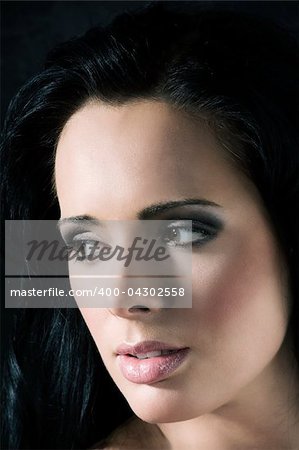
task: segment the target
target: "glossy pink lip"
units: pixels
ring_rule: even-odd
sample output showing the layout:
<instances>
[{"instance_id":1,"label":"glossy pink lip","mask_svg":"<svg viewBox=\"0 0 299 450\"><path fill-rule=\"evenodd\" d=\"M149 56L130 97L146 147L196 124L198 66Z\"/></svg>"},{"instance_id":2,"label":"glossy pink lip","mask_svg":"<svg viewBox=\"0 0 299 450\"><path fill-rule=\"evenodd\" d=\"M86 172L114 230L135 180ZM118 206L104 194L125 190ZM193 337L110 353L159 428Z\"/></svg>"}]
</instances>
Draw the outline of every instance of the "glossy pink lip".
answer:
<instances>
[{"instance_id":1,"label":"glossy pink lip","mask_svg":"<svg viewBox=\"0 0 299 450\"><path fill-rule=\"evenodd\" d=\"M123 375L127 380L137 384L149 384L161 381L166 378L182 364L188 354L190 349L185 347L179 347L155 341L146 341L132 346L125 344L119 346L116 351L118 363L121 371ZM135 356L137 355L162 350L172 350L172 353L163 355L150 357L146 359L139 359Z\"/></svg>"},{"instance_id":2,"label":"glossy pink lip","mask_svg":"<svg viewBox=\"0 0 299 450\"><path fill-rule=\"evenodd\" d=\"M183 348L184 347L179 347L164 343L156 341L143 341L143 342L133 345L123 344L117 347L116 352L119 355L126 355L124 354L136 356L138 354L156 351L163 350L179 350Z\"/></svg>"}]
</instances>

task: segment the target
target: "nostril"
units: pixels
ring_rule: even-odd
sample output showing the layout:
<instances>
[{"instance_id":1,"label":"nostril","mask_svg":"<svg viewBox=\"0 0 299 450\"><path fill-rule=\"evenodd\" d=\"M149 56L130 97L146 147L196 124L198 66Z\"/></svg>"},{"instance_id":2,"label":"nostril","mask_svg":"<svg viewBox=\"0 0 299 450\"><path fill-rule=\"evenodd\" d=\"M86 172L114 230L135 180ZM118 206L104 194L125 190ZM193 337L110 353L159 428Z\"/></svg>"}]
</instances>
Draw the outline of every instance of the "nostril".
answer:
<instances>
[{"instance_id":1,"label":"nostril","mask_svg":"<svg viewBox=\"0 0 299 450\"><path fill-rule=\"evenodd\" d=\"M149 312L150 310L149 308L142 305L134 305L134 306L129 308L128 311L131 312L141 311L144 312Z\"/></svg>"}]
</instances>

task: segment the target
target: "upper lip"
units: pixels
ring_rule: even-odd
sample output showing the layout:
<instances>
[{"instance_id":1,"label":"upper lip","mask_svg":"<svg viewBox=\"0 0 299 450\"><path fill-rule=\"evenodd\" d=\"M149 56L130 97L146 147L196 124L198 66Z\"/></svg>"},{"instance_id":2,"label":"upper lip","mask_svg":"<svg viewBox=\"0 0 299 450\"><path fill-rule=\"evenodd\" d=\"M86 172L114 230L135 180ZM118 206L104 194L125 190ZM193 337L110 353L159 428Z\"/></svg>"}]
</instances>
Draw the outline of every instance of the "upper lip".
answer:
<instances>
[{"instance_id":1,"label":"upper lip","mask_svg":"<svg viewBox=\"0 0 299 450\"><path fill-rule=\"evenodd\" d=\"M124 344L119 345L116 350L116 354L121 355L125 355L127 354L135 356L139 354L144 354L150 352L158 351L163 350L181 350L188 347L180 346L176 346L169 344L157 341L144 341L134 345Z\"/></svg>"}]
</instances>

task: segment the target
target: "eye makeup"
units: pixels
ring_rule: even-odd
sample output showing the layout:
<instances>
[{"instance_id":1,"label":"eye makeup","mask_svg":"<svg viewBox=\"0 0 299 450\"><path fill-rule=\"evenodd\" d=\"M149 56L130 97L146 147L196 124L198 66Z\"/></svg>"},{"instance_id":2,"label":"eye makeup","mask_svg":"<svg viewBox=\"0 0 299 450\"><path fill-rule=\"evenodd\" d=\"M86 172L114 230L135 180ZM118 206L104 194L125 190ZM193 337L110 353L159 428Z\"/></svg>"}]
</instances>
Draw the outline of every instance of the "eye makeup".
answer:
<instances>
[{"instance_id":1,"label":"eye makeup","mask_svg":"<svg viewBox=\"0 0 299 450\"><path fill-rule=\"evenodd\" d=\"M211 205L197 205L194 203L177 206L177 202L173 202L175 206L172 208L168 208L162 212L157 212L155 219L160 221L172 221L172 223L167 225L161 233L161 237L166 236L166 245L182 247L187 246L197 247L201 246L217 237L224 227L224 221L219 217L218 210L221 209L217 207L217 214L211 209ZM82 215L59 220L58 227L64 240L68 246L73 246L78 248L78 244L110 246L106 239L102 237L105 221L100 221L94 217L86 215ZM185 221L192 221L192 230L190 230L190 224ZM147 219L140 220L154 220L151 216Z\"/></svg>"},{"instance_id":2,"label":"eye makeup","mask_svg":"<svg viewBox=\"0 0 299 450\"><path fill-rule=\"evenodd\" d=\"M193 247L197 247L202 245L208 242L217 236L219 229L216 229L215 227L201 221L191 219L193 223L190 230L190 219L186 220L188 219L178 219L166 227L163 242L166 242L166 245L176 247L187 247L191 245Z\"/></svg>"},{"instance_id":3,"label":"eye makeup","mask_svg":"<svg viewBox=\"0 0 299 450\"><path fill-rule=\"evenodd\" d=\"M190 211L178 211L168 215L163 219L167 222L167 226L159 228L159 238L162 244L171 247L187 247L198 248L215 239L222 230L224 225L220 219L209 212L198 212ZM94 251L100 247L110 247L109 242L101 236L99 236L99 228L87 221L78 221L78 223L73 223L61 228L65 228L61 232L64 240L69 248L77 252L81 252L82 256L81 260L85 260L90 251ZM192 221L192 225L190 229L190 221ZM172 221L170 225L168 221Z\"/></svg>"}]
</instances>

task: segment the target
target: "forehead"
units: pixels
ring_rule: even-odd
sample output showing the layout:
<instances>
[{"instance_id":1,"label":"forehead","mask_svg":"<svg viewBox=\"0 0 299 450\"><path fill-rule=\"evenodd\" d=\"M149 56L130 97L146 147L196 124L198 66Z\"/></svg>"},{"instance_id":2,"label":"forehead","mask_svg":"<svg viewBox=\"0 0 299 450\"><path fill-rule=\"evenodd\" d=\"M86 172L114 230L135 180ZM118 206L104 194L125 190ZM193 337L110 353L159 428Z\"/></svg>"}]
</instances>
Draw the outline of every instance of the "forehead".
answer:
<instances>
[{"instance_id":1,"label":"forehead","mask_svg":"<svg viewBox=\"0 0 299 450\"><path fill-rule=\"evenodd\" d=\"M233 190L234 184L240 183L238 171L228 163L223 152L206 128L163 102L141 101L119 106L112 106L93 101L83 107L68 120L62 132L57 146L55 175L58 197L65 214L80 214L88 212L109 211L112 219L118 213L128 211L128 205L142 208L146 203L194 196L195 192L208 196L212 196L214 201L221 201L222 189Z\"/></svg>"}]
</instances>

